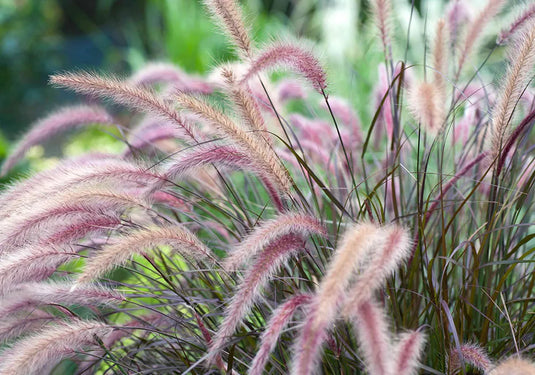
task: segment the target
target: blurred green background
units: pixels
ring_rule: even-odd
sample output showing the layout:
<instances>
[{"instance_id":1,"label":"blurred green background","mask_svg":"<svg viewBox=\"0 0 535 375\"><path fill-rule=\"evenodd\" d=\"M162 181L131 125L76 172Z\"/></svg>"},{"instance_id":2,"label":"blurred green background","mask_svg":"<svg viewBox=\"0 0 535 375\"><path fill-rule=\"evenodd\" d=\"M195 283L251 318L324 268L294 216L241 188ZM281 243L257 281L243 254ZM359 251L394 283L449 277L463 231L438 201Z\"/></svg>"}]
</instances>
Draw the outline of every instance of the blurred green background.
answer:
<instances>
[{"instance_id":1,"label":"blurred green background","mask_svg":"<svg viewBox=\"0 0 535 375\"><path fill-rule=\"evenodd\" d=\"M170 60L190 72L205 72L217 61L230 58L231 54L223 38L215 29L203 10L200 0L0 0L0 131L9 141L17 138L29 124L73 98L64 92L47 86L47 77L57 71L77 69L91 69L122 74L127 74L142 65L147 60ZM276 35L292 33L316 40L322 40L326 23L336 26L332 34L338 44L341 39L354 37L353 33L338 29L348 23L357 30L362 29L367 13L365 0L242 0L247 13L254 17L255 35L261 40ZM336 14L336 7L351 11ZM412 0L396 0L409 5ZM329 16L329 9L335 9L334 13ZM416 1L415 6L421 7L420 1ZM443 0L428 0L432 3Z\"/></svg>"}]
</instances>

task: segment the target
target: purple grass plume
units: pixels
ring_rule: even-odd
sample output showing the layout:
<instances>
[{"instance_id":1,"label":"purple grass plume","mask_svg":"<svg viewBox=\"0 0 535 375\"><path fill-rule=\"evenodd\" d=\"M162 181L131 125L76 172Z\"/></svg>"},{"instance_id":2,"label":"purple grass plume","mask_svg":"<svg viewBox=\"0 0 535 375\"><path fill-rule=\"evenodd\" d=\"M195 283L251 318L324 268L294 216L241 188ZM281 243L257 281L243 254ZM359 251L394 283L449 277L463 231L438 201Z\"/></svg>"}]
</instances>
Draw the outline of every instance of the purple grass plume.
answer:
<instances>
[{"instance_id":1,"label":"purple grass plume","mask_svg":"<svg viewBox=\"0 0 535 375\"><path fill-rule=\"evenodd\" d=\"M251 62L248 70L241 79L242 84L247 82L258 75L260 73L272 68L287 68L303 76L312 86L317 91L321 94L325 93L327 86L326 74L318 60L310 50L300 44L283 42L278 41L271 44L263 48L255 57Z\"/></svg>"},{"instance_id":2,"label":"purple grass plume","mask_svg":"<svg viewBox=\"0 0 535 375\"><path fill-rule=\"evenodd\" d=\"M274 349L283 330L288 324L290 320L298 308L302 307L305 308L312 300L312 294L299 294L292 297L276 309L268 322L260 340L260 345L248 372L249 375L260 375L262 374L269 359L269 355Z\"/></svg>"},{"instance_id":3,"label":"purple grass plume","mask_svg":"<svg viewBox=\"0 0 535 375\"><path fill-rule=\"evenodd\" d=\"M272 219L260 224L231 251L229 256L224 260L224 268L230 271L234 271L244 264L248 264L250 260L257 256L267 247L273 242L277 241L279 238L289 234L298 234L305 237L314 234L325 236L326 234L324 227L319 223L317 219L308 215L296 212L287 212L279 215Z\"/></svg>"},{"instance_id":4,"label":"purple grass plume","mask_svg":"<svg viewBox=\"0 0 535 375\"><path fill-rule=\"evenodd\" d=\"M8 157L4 162L0 174L3 177L21 159L31 147L37 145L59 133L85 125L98 124L102 125L113 126L115 122L113 118L103 109L95 106L91 107L87 106L74 106L63 108L40 120L32 126L31 130L25 134Z\"/></svg>"},{"instance_id":5,"label":"purple grass plume","mask_svg":"<svg viewBox=\"0 0 535 375\"><path fill-rule=\"evenodd\" d=\"M63 323L49 326L34 334L16 342L9 348L0 353L0 375L36 375L49 373L57 362L66 357L73 356L79 351L92 347L98 347L98 343L95 337L102 339L112 332L113 328L102 323L94 321L75 320L68 323Z\"/></svg>"}]
</instances>

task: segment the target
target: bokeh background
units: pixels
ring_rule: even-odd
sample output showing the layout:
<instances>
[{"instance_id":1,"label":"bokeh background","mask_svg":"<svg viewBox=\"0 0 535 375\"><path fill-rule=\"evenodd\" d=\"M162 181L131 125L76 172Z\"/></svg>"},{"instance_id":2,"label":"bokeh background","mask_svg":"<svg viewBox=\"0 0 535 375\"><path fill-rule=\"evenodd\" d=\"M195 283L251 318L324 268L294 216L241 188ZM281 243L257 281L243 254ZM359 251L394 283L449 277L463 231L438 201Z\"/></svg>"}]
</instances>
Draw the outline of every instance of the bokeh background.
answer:
<instances>
[{"instance_id":1,"label":"bokeh background","mask_svg":"<svg viewBox=\"0 0 535 375\"><path fill-rule=\"evenodd\" d=\"M75 69L91 69L123 74L127 74L149 60L170 60L190 72L207 72L215 61L232 57L223 38L216 32L210 20L205 14L200 0L0 0L0 129L3 137L13 141L25 128L40 116L58 107L68 99L67 94L47 86L47 77L54 72ZM325 23L331 24L335 49L346 39L355 36L354 31L340 30L350 22L350 27L357 31L365 25L367 4L366 0L247 0L242 2L247 12L255 17L255 33L260 40L266 39L275 34L293 33L318 41L325 38ZM414 3L420 12L422 5L420 0ZM428 3L439 3L443 0L433 0ZM345 55L347 51L339 50L338 54ZM411 0L396 0L410 4Z\"/></svg>"}]
</instances>

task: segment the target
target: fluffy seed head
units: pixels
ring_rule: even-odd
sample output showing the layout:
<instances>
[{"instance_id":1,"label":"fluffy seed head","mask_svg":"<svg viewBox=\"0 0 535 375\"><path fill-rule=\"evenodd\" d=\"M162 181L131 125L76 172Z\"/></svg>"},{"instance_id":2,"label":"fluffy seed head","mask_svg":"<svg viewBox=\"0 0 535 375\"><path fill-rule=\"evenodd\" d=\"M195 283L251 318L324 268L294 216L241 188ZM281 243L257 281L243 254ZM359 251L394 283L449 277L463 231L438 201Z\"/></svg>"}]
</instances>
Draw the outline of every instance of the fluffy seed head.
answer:
<instances>
[{"instance_id":1,"label":"fluffy seed head","mask_svg":"<svg viewBox=\"0 0 535 375\"><path fill-rule=\"evenodd\" d=\"M188 230L184 226L178 225L169 225L137 230L115 240L109 245L105 247L92 257L88 259L82 272L75 283L78 285L89 282L96 279L108 271L126 262L136 254L143 253L148 249L153 248L159 245L169 245L175 247L182 255L197 259L211 259L211 251Z\"/></svg>"},{"instance_id":2,"label":"fluffy seed head","mask_svg":"<svg viewBox=\"0 0 535 375\"><path fill-rule=\"evenodd\" d=\"M487 374L489 375L535 375L535 364L534 364L524 359L513 357L502 362L496 367Z\"/></svg>"},{"instance_id":3,"label":"fluffy seed head","mask_svg":"<svg viewBox=\"0 0 535 375\"><path fill-rule=\"evenodd\" d=\"M80 321L82 320L68 323L63 323L48 327L31 336L18 341L10 348L0 353L0 375L16 375L43 374L48 373L59 360L73 355L77 352L89 347L99 347L95 337L103 338L112 332L113 328L101 323L93 321Z\"/></svg>"},{"instance_id":4,"label":"fluffy seed head","mask_svg":"<svg viewBox=\"0 0 535 375\"><path fill-rule=\"evenodd\" d=\"M61 109L44 118L33 125L31 129L19 142L4 163L1 170L0 175L5 175L24 155L30 148L50 138L59 133L84 125L94 124L113 125L114 121L112 117L103 109L95 106L91 107L87 106L74 106Z\"/></svg>"},{"instance_id":5,"label":"fluffy seed head","mask_svg":"<svg viewBox=\"0 0 535 375\"><path fill-rule=\"evenodd\" d=\"M325 92L327 84L326 74L318 60L308 48L292 43L276 42L262 49L251 62L249 69L244 75L241 80L242 83L247 82L260 73L266 70L281 67L290 69L303 76L320 94Z\"/></svg>"}]
</instances>

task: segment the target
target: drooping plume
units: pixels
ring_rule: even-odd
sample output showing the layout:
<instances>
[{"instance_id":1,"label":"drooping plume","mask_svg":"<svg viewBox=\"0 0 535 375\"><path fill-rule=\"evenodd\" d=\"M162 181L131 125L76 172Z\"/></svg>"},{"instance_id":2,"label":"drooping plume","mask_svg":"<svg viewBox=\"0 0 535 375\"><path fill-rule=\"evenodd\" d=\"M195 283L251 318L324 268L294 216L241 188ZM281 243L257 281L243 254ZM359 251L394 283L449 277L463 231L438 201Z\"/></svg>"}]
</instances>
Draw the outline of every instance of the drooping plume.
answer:
<instances>
[{"instance_id":1,"label":"drooping plume","mask_svg":"<svg viewBox=\"0 0 535 375\"><path fill-rule=\"evenodd\" d=\"M105 246L96 254L88 259L82 272L75 283L78 285L94 280L115 267L123 264L137 254L143 254L149 249L162 245L167 245L171 246L184 256L196 259L209 259L213 257L210 250L191 232L181 225L168 225L141 229L127 234L122 237L114 239L109 245Z\"/></svg>"},{"instance_id":2,"label":"drooping plume","mask_svg":"<svg viewBox=\"0 0 535 375\"><path fill-rule=\"evenodd\" d=\"M68 88L78 93L85 94L94 97L99 97L105 99L109 99L119 104L124 105L135 110L159 116L177 125L192 141L196 142L196 138L191 127L175 109L157 96L154 92L147 88L137 87L127 82L122 81L115 77L100 76L85 72L67 73L54 75L50 77L50 83L55 86Z\"/></svg>"},{"instance_id":3,"label":"drooping plume","mask_svg":"<svg viewBox=\"0 0 535 375\"><path fill-rule=\"evenodd\" d=\"M411 89L407 92L407 98L409 109L414 117L422 126L424 130L431 134L437 134L442 126L443 118L442 114L444 113L443 107L444 103L441 100L441 94L437 86L433 83L424 81L424 82L415 83Z\"/></svg>"},{"instance_id":4,"label":"drooping plume","mask_svg":"<svg viewBox=\"0 0 535 375\"><path fill-rule=\"evenodd\" d=\"M535 17L535 3L523 10L523 11L515 20L509 27L503 29L498 36L496 43L499 45L507 43L511 37L513 37L515 33L522 29L525 25L532 21Z\"/></svg>"},{"instance_id":5,"label":"drooping plume","mask_svg":"<svg viewBox=\"0 0 535 375\"><path fill-rule=\"evenodd\" d=\"M487 375L535 375L535 364L532 363L524 359L517 357L512 357L498 364L498 366L491 370Z\"/></svg>"},{"instance_id":6,"label":"drooping plume","mask_svg":"<svg viewBox=\"0 0 535 375\"><path fill-rule=\"evenodd\" d=\"M379 246L378 244L370 256L371 260L365 266L364 270L357 276L351 288L348 292L347 301L345 302L344 313L351 317L355 311L360 308L361 304L367 301L371 300L375 291L383 285L387 277L391 275L400 265L405 260L411 255L411 244L409 232L402 227L394 225L381 228L383 240Z\"/></svg>"},{"instance_id":7,"label":"drooping plume","mask_svg":"<svg viewBox=\"0 0 535 375\"><path fill-rule=\"evenodd\" d=\"M295 43L287 43L278 41L271 44L262 49L251 62L249 69L244 75L241 80L242 83L246 83L260 73L269 69L278 68L288 68L303 76L320 94L325 92L327 85L326 74L318 60L310 50L302 46Z\"/></svg>"},{"instance_id":8,"label":"drooping plume","mask_svg":"<svg viewBox=\"0 0 535 375\"><path fill-rule=\"evenodd\" d=\"M364 359L368 373L376 375L387 375L394 374L393 370L394 364L392 360L392 344L388 329L388 325L385 318L383 309L375 302L368 300L361 303L354 312L354 317L353 321L355 326L356 335L359 342L359 347L364 356Z\"/></svg>"},{"instance_id":9,"label":"drooping plume","mask_svg":"<svg viewBox=\"0 0 535 375\"><path fill-rule=\"evenodd\" d=\"M535 22L532 22L526 30L520 33L514 46L510 51L509 55L510 65L500 91L500 95L496 103L492 116L489 140L485 148L489 151L492 161L501 153L507 139L511 133L511 123L514 111L518 101L522 95L523 91L531 78L532 71L535 64Z\"/></svg>"},{"instance_id":10,"label":"drooping plume","mask_svg":"<svg viewBox=\"0 0 535 375\"><path fill-rule=\"evenodd\" d=\"M260 292L270 279L291 255L301 248L304 242L300 235L293 234L287 234L268 244L256 258L252 265L248 268L242 280L237 286L235 294L225 312L225 317L221 325L214 338L208 354L208 362L213 362L237 328L242 320L249 311Z\"/></svg>"},{"instance_id":11,"label":"drooping plume","mask_svg":"<svg viewBox=\"0 0 535 375\"><path fill-rule=\"evenodd\" d=\"M459 61L457 67L456 79L458 79L464 66L464 65L476 48L478 42L485 28L496 14L499 12L505 3L505 0L488 0L487 4L475 18L470 22L458 55L459 57Z\"/></svg>"},{"instance_id":12,"label":"drooping plume","mask_svg":"<svg viewBox=\"0 0 535 375\"><path fill-rule=\"evenodd\" d=\"M401 334L398 341L395 345L394 350L394 361L393 374L400 375L417 375L418 365L425 343L425 335L418 331L413 331Z\"/></svg>"},{"instance_id":13,"label":"drooping plume","mask_svg":"<svg viewBox=\"0 0 535 375\"><path fill-rule=\"evenodd\" d=\"M448 371L452 373L457 373L457 371L461 370L462 362L467 363L482 371L488 372L492 367L492 362L484 349L477 345L473 344L461 344L459 348L453 348L449 354L448 363Z\"/></svg>"},{"instance_id":14,"label":"drooping plume","mask_svg":"<svg viewBox=\"0 0 535 375\"><path fill-rule=\"evenodd\" d=\"M291 374L296 375L310 375L314 372L320 357L320 350L327 334L327 329L337 316L340 304L345 296L346 290L354 273L362 264L371 250L382 243L382 230L376 225L369 223L362 223L349 228L344 235L338 247L315 296L310 305L306 319L295 342Z\"/></svg>"},{"instance_id":15,"label":"drooping plume","mask_svg":"<svg viewBox=\"0 0 535 375\"><path fill-rule=\"evenodd\" d=\"M61 109L42 119L35 123L32 127L19 142L4 163L0 174L3 176L20 160L31 147L37 145L59 133L78 127L85 125L98 124L110 126L114 124L113 118L103 109L98 107L80 106L73 106Z\"/></svg>"},{"instance_id":16,"label":"drooping plume","mask_svg":"<svg viewBox=\"0 0 535 375\"><path fill-rule=\"evenodd\" d=\"M239 126L229 117L203 100L191 96L186 94L177 94L176 99L184 108L191 112L208 121L218 132L227 137L241 147L259 164L264 164L271 176L270 180L276 186L279 191L288 193L292 184L288 173L272 149L268 145Z\"/></svg>"},{"instance_id":17,"label":"drooping plume","mask_svg":"<svg viewBox=\"0 0 535 375\"><path fill-rule=\"evenodd\" d=\"M370 5L374 20L378 29L380 38L383 46L385 57L388 61L392 61L391 40L391 34L392 12L392 5L390 0L372 0Z\"/></svg>"},{"instance_id":18,"label":"drooping plume","mask_svg":"<svg viewBox=\"0 0 535 375\"><path fill-rule=\"evenodd\" d=\"M89 347L98 347L98 343L95 336L101 339L112 332L113 328L102 323L94 321L83 321L79 320L68 323L63 323L48 327L40 331L36 334L29 336L16 342L13 346L0 353L0 375L33 375L49 373L56 363L62 359L71 356L80 351Z\"/></svg>"},{"instance_id":19,"label":"drooping plume","mask_svg":"<svg viewBox=\"0 0 535 375\"><path fill-rule=\"evenodd\" d=\"M252 43L249 30L245 23L243 15L237 0L203 0L213 17L227 35L237 49L239 54L243 57L247 58L252 56Z\"/></svg>"},{"instance_id":20,"label":"drooping plume","mask_svg":"<svg viewBox=\"0 0 535 375\"><path fill-rule=\"evenodd\" d=\"M224 268L228 270L235 270L256 256L273 242L277 241L281 237L290 234L298 234L305 237L314 234L325 236L325 230L316 218L308 215L294 212L290 212L279 215L273 219L265 222L259 225L232 250L229 256L225 259Z\"/></svg>"},{"instance_id":21,"label":"drooping plume","mask_svg":"<svg viewBox=\"0 0 535 375\"><path fill-rule=\"evenodd\" d=\"M172 85L175 90L179 90L184 92L204 94L210 94L213 90L210 84L199 78L190 76L178 67L168 63L158 62L154 62L145 65L142 69L138 70L134 75L130 77L129 82L136 86L149 86L158 83L162 83Z\"/></svg>"},{"instance_id":22,"label":"drooping plume","mask_svg":"<svg viewBox=\"0 0 535 375\"><path fill-rule=\"evenodd\" d=\"M9 290L7 294L0 299L0 316L5 317L24 311L32 311L37 308L48 305L55 306L61 305L70 306L74 305L81 306L101 306L106 305L110 306L117 305L123 301L124 297L114 290L102 287L90 285L85 285L78 288L73 292L69 290L72 288L72 282L50 282L48 283L38 282L26 283L18 285Z\"/></svg>"},{"instance_id":23,"label":"drooping plume","mask_svg":"<svg viewBox=\"0 0 535 375\"><path fill-rule=\"evenodd\" d=\"M294 296L276 309L268 322L260 340L260 346L249 369L248 374L251 375L262 375L270 354L274 349L278 339L282 332L298 308L307 305L312 299L312 295L308 294L300 294Z\"/></svg>"}]
</instances>

